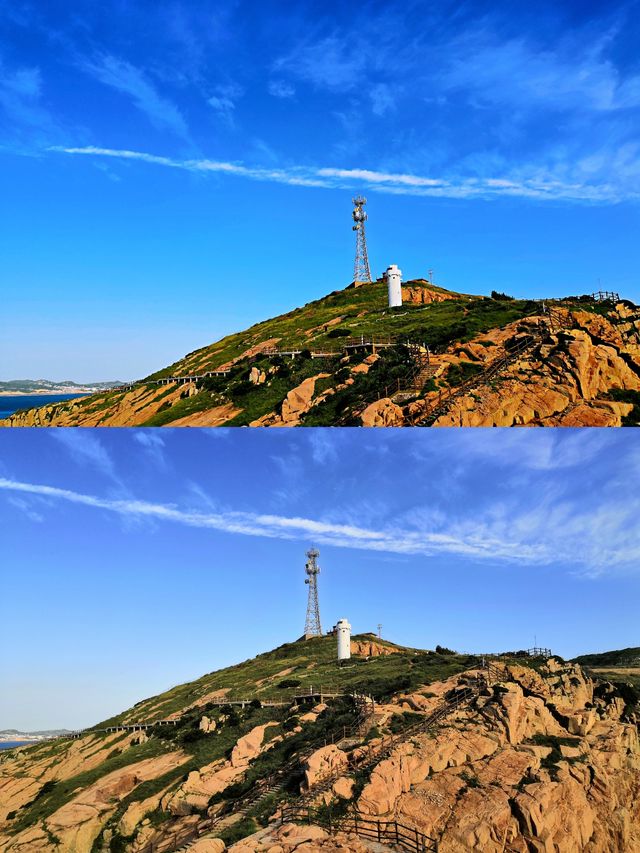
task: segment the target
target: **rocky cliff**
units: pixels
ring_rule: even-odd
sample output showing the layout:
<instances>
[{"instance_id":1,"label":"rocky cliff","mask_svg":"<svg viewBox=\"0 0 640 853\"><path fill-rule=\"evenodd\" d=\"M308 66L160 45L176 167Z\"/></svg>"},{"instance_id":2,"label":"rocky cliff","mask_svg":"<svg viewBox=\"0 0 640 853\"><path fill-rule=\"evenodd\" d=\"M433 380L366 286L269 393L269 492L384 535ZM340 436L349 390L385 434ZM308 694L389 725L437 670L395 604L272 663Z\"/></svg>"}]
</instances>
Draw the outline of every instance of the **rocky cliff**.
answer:
<instances>
[{"instance_id":1,"label":"rocky cliff","mask_svg":"<svg viewBox=\"0 0 640 853\"><path fill-rule=\"evenodd\" d=\"M212 426L231 425L276 426L360 425L513 426L519 425L612 426L640 423L640 310L629 302L597 302L586 296L548 302L485 298L454 293L422 281L406 283L403 307L389 310L381 281L358 289L348 288L198 350L138 383L86 398L24 411L0 422L4 426Z\"/></svg>"},{"instance_id":2,"label":"rocky cliff","mask_svg":"<svg viewBox=\"0 0 640 853\"><path fill-rule=\"evenodd\" d=\"M177 722L142 730L92 731L75 740L58 740L15 751L0 758L0 850L10 853L114 853L157 853L185 848L195 853L230 851L356 851L396 849L390 837L382 835L377 847L354 830L353 816L386 826L391 822L437 842L441 851L523 851L613 853L640 850L640 751L635 702L637 698L604 681L591 681L578 665L551 660L501 658L487 671L476 658L406 649L363 636L355 639L351 668L333 665L333 639L294 643L218 674L179 689L139 704L119 719L172 719ZM331 697L308 696L303 677L326 679L331 666L334 678ZM234 704L232 688L209 688L234 676L245 694L252 688L254 701ZM311 826L289 820L281 808L302 805ZM364 699L365 689L377 700Z\"/></svg>"}]
</instances>

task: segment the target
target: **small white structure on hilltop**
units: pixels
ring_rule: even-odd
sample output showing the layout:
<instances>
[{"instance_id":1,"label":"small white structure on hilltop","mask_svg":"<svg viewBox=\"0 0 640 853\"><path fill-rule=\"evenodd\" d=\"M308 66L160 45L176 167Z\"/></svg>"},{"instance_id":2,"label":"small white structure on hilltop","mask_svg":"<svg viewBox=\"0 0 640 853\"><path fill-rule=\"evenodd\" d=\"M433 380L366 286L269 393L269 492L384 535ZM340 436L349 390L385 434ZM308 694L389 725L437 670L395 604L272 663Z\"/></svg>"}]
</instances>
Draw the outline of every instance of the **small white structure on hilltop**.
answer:
<instances>
[{"instance_id":1,"label":"small white structure on hilltop","mask_svg":"<svg viewBox=\"0 0 640 853\"><path fill-rule=\"evenodd\" d=\"M389 307L398 307L402 306L402 292L401 288L402 272L396 264L391 264L383 274L388 286L388 291Z\"/></svg>"},{"instance_id":2,"label":"small white structure on hilltop","mask_svg":"<svg viewBox=\"0 0 640 853\"><path fill-rule=\"evenodd\" d=\"M343 618L338 621L336 625L337 641L338 661L341 661L350 659L351 653L351 626L348 621L349 620Z\"/></svg>"}]
</instances>

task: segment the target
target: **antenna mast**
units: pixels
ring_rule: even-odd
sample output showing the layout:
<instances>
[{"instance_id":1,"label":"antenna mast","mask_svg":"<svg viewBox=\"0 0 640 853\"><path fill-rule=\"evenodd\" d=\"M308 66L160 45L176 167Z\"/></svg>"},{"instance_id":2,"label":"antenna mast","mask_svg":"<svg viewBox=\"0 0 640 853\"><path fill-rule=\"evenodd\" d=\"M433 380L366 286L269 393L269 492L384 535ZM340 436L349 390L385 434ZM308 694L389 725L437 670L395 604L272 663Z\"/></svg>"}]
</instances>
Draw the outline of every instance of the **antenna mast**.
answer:
<instances>
[{"instance_id":1,"label":"antenna mast","mask_svg":"<svg viewBox=\"0 0 640 853\"><path fill-rule=\"evenodd\" d=\"M320 620L317 583L317 577L320 572L320 568L317 563L319 553L316 549L312 549L307 552L307 561L305 565L305 571L308 577L304 580L309 586L307 609L304 635L306 639L317 636L322 636L322 630Z\"/></svg>"},{"instance_id":2,"label":"antenna mast","mask_svg":"<svg viewBox=\"0 0 640 853\"><path fill-rule=\"evenodd\" d=\"M356 251L354 269L354 286L371 283L371 275L368 258L365 230L365 223L368 217L363 208L366 203L366 199L362 196L357 196L352 199L354 208L352 215L354 222L353 229L356 233Z\"/></svg>"}]
</instances>

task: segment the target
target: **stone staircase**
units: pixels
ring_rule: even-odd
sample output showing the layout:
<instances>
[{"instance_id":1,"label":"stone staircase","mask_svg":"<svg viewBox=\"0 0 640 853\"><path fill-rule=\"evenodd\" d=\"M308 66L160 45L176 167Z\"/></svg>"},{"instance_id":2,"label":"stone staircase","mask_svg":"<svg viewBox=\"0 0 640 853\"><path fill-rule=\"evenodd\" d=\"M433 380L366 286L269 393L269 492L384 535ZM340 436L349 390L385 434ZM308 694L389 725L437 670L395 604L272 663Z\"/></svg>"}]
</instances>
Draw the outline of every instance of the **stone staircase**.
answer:
<instances>
[{"instance_id":1,"label":"stone staircase","mask_svg":"<svg viewBox=\"0 0 640 853\"><path fill-rule=\"evenodd\" d=\"M273 773L258 783L248 792L227 805L224 812L185 829L182 838L176 832L173 837L156 844L147 845L140 853L182 853L188 851L197 839L218 837L221 831L237 822L268 799L271 795L283 793L290 778L316 750L331 743L338 745L356 739L362 740L372 723L375 705L363 697L357 697L358 712L353 724L336 730L331 737L310 745ZM321 795L330 791L334 783L340 776L371 771L380 761L390 756L396 746L416 735L431 731L453 712L469 704L492 682L502 678L503 672L490 662L485 663L485 674L476 676L469 682L450 692L432 712L397 734L385 737L369 745L354 749L349 755L348 763L324 777L281 811L279 819L293 809L306 814ZM365 820L356 814L355 820ZM350 819L354 819L354 813L349 812Z\"/></svg>"},{"instance_id":2,"label":"stone staircase","mask_svg":"<svg viewBox=\"0 0 640 853\"><path fill-rule=\"evenodd\" d=\"M315 742L302 751L297 752L293 758L273 773L261 780L248 792L227 805L223 812L212 818L208 818L189 830L189 837L181 847L167 847L166 853L181 853L188 850L199 838L218 837L221 831L239 821L251 811L261 806L271 795L283 793L292 775L300 769L301 764L318 749L333 743L338 744L352 737L363 737L372 719L375 704L370 697L354 693L353 697L356 707L356 716L351 726L343 726L334 731L331 736L320 741ZM159 848L156 850L143 851L143 853L165 853Z\"/></svg>"}]
</instances>

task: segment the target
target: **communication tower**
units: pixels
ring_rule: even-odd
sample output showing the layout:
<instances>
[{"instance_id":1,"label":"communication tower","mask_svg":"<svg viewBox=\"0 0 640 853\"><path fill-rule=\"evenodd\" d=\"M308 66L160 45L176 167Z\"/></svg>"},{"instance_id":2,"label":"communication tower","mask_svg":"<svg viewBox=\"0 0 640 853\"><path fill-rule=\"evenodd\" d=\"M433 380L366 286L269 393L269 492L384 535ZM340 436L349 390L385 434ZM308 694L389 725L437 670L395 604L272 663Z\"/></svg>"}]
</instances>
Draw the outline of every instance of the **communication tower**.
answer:
<instances>
[{"instance_id":1,"label":"communication tower","mask_svg":"<svg viewBox=\"0 0 640 853\"><path fill-rule=\"evenodd\" d=\"M352 199L354 206L352 215L354 222L353 229L356 233L356 251L354 269L354 282L355 287L372 282L366 243L365 224L367 218L367 213L363 210L367 200L362 196L357 196Z\"/></svg>"},{"instance_id":2,"label":"communication tower","mask_svg":"<svg viewBox=\"0 0 640 853\"><path fill-rule=\"evenodd\" d=\"M318 598L317 577L320 572L320 568L317 563L319 553L316 549L312 549L307 552L307 561L305 565L305 571L307 575L305 583L309 585L307 609L304 635L306 639L317 636L322 636Z\"/></svg>"}]
</instances>

